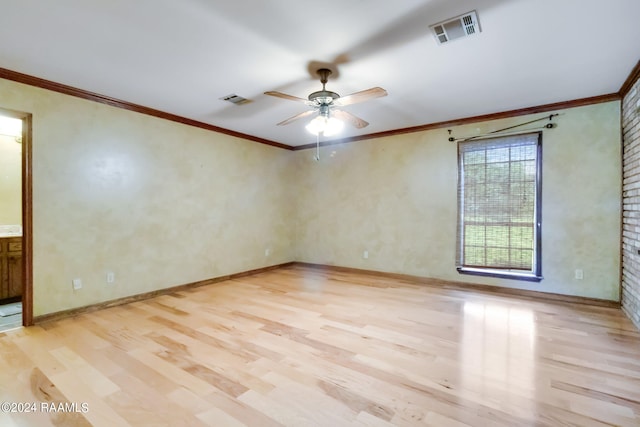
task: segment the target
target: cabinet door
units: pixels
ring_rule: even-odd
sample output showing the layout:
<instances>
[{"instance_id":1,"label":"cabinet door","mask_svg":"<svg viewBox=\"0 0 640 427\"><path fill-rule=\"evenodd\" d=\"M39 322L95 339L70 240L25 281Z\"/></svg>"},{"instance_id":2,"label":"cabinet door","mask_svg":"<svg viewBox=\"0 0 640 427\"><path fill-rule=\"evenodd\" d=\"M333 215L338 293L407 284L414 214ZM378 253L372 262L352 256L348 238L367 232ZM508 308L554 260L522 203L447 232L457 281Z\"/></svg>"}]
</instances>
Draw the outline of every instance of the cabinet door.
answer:
<instances>
[{"instance_id":1,"label":"cabinet door","mask_svg":"<svg viewBox=\"0 0 640 427\"><path fill-rule=\"evenodd\" d=\"M8 294L7 297L16 297L22 295L22 255L13 255L9 254L7 257Z\"/></svg>"},{"instance_id":2,"label":"cabinet door","mask_svg":"<svg viewBox=\"0 0 640 427\"><path fill-rule=\"evenodd\" d=\"M7 258L6 254L0 252L0 300L2 300L9 297L8 281L7 266Z\"/></svg>"}]
</instances>

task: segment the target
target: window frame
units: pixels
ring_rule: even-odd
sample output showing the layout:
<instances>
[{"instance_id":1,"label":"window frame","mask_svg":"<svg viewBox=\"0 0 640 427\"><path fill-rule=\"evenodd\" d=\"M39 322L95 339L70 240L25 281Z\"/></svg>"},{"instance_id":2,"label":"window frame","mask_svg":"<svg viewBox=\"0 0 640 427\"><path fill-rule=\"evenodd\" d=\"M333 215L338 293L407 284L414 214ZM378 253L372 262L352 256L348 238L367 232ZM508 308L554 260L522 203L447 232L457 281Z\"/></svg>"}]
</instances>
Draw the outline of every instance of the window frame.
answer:
<instances>
[{"instance_id":1,"label":"window frame","mask_svg":"<svg viewBox=\"0 0 640 427\"><path fill-rule=\"evenodd\" d=\"M456 267L457 273L472 275L535 282L539 282L543 279L542 272L542 147L542 131L528 132L488 138L478 138L471 141L459 141L457 149L458 157L457 161L458 165L457 208L457 224ZM483 268L464 266L464 169L462 153L463 144L470 142L480 142L485 141L489 144L493 144L502 139L507 140L513 137L521 137L527 135L537 135L536 150L536 164L534 218L534 253L532 271L519 270L495 267L487 267Z\"/></svg>"}]
</instances>

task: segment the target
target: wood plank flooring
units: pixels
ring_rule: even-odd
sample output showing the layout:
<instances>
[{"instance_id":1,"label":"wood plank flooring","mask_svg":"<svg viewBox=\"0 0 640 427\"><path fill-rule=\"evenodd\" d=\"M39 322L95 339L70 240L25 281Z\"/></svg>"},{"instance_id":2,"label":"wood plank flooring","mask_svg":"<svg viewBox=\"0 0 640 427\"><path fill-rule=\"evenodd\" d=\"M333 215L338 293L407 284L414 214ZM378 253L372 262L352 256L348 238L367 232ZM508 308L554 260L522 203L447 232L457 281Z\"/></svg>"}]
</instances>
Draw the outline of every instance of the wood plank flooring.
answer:
<instances>
[{"instance_id":1,"label":"wood plank flooring","mask_svg":"<svg viewBox=\"0 0 640 427\"><path fill-rule=\"evenodd\" d=\"M547 302L441 288L365 274L318 270L297 266L283 268L0 334L0 400L2 407L0 425L5 426L421 426L640 426L640 334L619 309Z\"/></svg>"}]
</instances>

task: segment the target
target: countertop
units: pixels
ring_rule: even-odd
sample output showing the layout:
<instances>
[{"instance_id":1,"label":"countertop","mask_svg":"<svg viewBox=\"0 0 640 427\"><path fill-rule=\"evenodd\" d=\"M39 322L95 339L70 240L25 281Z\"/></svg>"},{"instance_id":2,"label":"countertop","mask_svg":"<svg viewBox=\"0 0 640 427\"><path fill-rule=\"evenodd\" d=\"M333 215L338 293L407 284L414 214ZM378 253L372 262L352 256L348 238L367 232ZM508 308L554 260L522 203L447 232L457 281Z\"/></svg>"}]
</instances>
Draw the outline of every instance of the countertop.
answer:
<instances>
[{"instance_id":1,"label":"countertop","mask_svg":"<svg viewBox=\"0 0 640 427\"><path fill-rule=\"evenodd\" d=\"M22 237L22 226L20 225L10 224L12 225L0 225L0 238L13 237Z\"/></svg>"}]
</instances>

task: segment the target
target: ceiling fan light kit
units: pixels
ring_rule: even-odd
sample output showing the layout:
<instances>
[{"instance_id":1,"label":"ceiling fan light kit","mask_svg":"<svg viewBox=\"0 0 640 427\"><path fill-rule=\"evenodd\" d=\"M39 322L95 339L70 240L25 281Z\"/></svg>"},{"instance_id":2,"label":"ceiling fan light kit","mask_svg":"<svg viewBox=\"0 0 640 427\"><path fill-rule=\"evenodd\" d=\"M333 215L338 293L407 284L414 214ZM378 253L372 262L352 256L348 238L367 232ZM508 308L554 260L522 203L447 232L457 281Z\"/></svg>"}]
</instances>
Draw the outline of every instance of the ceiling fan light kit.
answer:
<instances>
[{"instance_id":1,"label":"ceiling fan light kit","mask_svg":"<svg viewBox=\"0 0 640 427\"><path fill-rule=\"evenodd\" d=\"M324 136L332 136L337 134L341 132L344 127L344 123L341 121L333 117L319 115L309 122L305 127L311 134L316 135L322 134Z\"/></svg>"},{"instance_id":2,"label":"ceiling fan light kit","mask_svg":"<svg viewBox=\"0 0 640 427\"><path fill-rule=\"evenodd\" d=\"M303 103L313 108L282 121L277 125L286 125L297 120L317 113L317 116L306 125L306 129L314 135L333 136L340 132L344 126L344 121L359 129L368 126L368 122L344 110L335 108L362 102L375 98L386 96L387 92L379 87L372 88L341 97L337 93L326 90L327 79L333 72L327 68L320 68L317 72L323 89L312 93L305 99L275 91L269 91L264 94Z\"/></svg>"}]
</instances>

